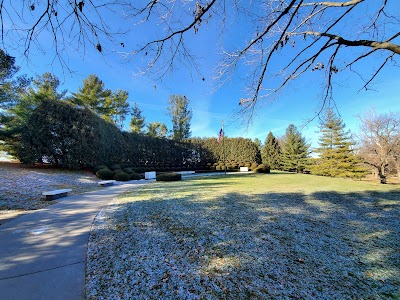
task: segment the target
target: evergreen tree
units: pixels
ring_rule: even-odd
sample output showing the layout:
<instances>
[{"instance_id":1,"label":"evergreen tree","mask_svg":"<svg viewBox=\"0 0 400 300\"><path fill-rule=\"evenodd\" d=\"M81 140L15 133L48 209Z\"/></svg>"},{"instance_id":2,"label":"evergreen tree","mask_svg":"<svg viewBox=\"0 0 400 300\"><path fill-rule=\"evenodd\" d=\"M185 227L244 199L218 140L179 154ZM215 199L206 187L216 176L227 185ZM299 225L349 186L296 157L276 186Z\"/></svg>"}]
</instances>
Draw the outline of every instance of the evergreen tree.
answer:
<instances>
[{"instance_id":1,"label":"evergreen tree","mask_svg":"<svg viewBox=\"0 0 400 300\"><path fill-rule=\"evenodd\" d=\"M192 110L188 108L189 100L185 97L187 96L175 95L170 96L168 111L171 117L172 121L172 138L175 140L181 141L190 137L191 135L190 128L190 124L192 116Z\"/></svg>"},{"instance_id":2,"label":"evergreen tree","mask_svg":"<svg viewBox=\"0 0 400 300\"><path fill-rule=\"evenodd\" d=\"M281 167L281 148L278 141L272 133L270 131L266 139L261 153L262 155L262 160L263 164L269 165L271 169L280 169Z\"/></svg>"},{"instance_id":3,"label":"evergreen tree","mask_svg":"<svg viewBox=\"0 0 400 300\"><path fill-rule=\"evenodd\" d=\"M102 109L107 97L110 97L112 93L110 89L105 89L103 81L99 79L97 75L92 74L85 78L83 82L83 86L79 88L77 93L73 93L73 98L70 100L74 103L80 106L88 107L98 114L102 116L104 112Z\"/></svg>"},{"instance_id":4,"label":"evergreen tree","mask_svg":"<svg viewBox=\"0 0 400 300\"><path fill-rule=\"evenodd\" d=\"M89 108L104 119L116 125L117 127L122 128L126 115L129 111L128 92L119 89L115 92L105 88L104 83L97 75L92 74L83 80L83 86L79 88L77 93L73 93L73 97L69 100L73 103L77 105Z\"/></svg>"},{"instance_id":5,"label":"evergreen tree","mask_svg":"<svg viewBox=\"0 0 400 300\"><path fill-rule=\"evenodd\" d=\"M314 151L319 154L319 158L316 159L316 163L311 169L313 174L325 176L338 177L362 177L365 173L365 169L360 166L360 160L353 152L352 148L353 144L350 137L350 132L345 130L345 125L340 117L335 114L333 110L328 109L324 117L321 121L320 126L321 137L319 139L320 147Z\"/></svg>"},{"instance_id":6,"label":"evergreen tree","mask_svg":"<svg viewBox=\"0 0 400 300\"><path fill-rule=\"evenodd\" d=\"M167 138L168 136L168 130L167 126L163 123L161 123L159 131L159 136L163 138Z\"/></svg>"},{"instance_id":7,"label":"evergreen tree","mask_svg":"<svg viewBox=\"0 0 400 300\"><path fill-rule=\"evenodd\" d=\"M164 123L156 122L149 122L151 123L147 124L147 135L153 137L165 138L167 136L168 130L165 124Z\"/></svg>"},{"instance_id":8,"label":"evergreen tree","mask_svg":"<svg viewBox=\"0 0 400 300\"><path fill-rule=\"evenodd\" d=\"M145 117L142 116L142 112L140 108L138 107L136 102L134 102L133 107L131 111L131 115L132 117L130 123L130 130L131 132L142 133L143 129L143 128L145 125Z\"/></svg>"},{"instance_id":9,"label":"evergreen tree","mask_svg":"<svg viewBox=\"0 0 400 300\"><path fill-rule=\"evenodd\" d=\"M129 103L127 102L128 96L128 92L119 89L115 92L113 92L110 96L105 98L104 106L101 108L102 112L102 118L112 123L118 127L118 128L122 129L123 125L126 115L129 111Z\"/></svg>"},{"instance_id":10,"label":"evergreen tree","mask_svg":"<svg viewBox=\"0 0 400 300\"><path fill-rule=\"evenodd\" d=\"M255 144L261 153L262 150L262 146L261 141L257 138L255 138L254 141Z\"/></svg>"},{"instance_id":11,"label":"evergreen tree","mask_svg":"<svg viewBox=\"0 0 400 300\"><path fill-rule=\"evenodd\" d=\"M29 96L33 97L37 99L37 101L44 100L61 100L65 98L66 90L58 92L59 85L60 87L60 82L58 78L53 73L47 72L42 75L37 76L32 82L35 88L29 88Z\"/></svg>"},{"instance_id":12,"label":"evergreen tree","mask_svg":"<svg viewBox=\"0 0 400 300\"><path fill-rule=\"evenodd\" d=\"M292 171L301 172L305 169L308 164L308 155L309 145L307 145L304 138L294 125L290 124L287 129L284 137L282 143L282 166L283 170L288 171Z\"/></svg>"},{"instance_id":13,"label":"evergreen tree","mask_svg":"<svg viewBox=\"0 0 400 300\"><path fill-rule=\"evenodd\" d=\"M32 82L33 86L28 87L24 86L30 82L25 78L21 81L17 91L18 95L12 102L8 104L6 109L0 114L0 124L1 122L0 138L5 142L4 149L13 156L16 156L21 145L21 135L26 129L27 123L35 108L39 106L44 101L54 101L63 100L66 93L66 91L58 92L60 82L56 76L48 72L37 76Z\"/></svg>"},{"instance_id":14,"label":"evergreen tree","mask_svg":"<svg viewBox=\"0 0 400 300\"><path fill-rule=\"evenodd\" d=\"M15 63L15 58L9 55L0 48L0 108L5 108L9 104L12 92L13 83L12 80L13 76L18 72L19 68Z\"/></svg>"}]
</instances>

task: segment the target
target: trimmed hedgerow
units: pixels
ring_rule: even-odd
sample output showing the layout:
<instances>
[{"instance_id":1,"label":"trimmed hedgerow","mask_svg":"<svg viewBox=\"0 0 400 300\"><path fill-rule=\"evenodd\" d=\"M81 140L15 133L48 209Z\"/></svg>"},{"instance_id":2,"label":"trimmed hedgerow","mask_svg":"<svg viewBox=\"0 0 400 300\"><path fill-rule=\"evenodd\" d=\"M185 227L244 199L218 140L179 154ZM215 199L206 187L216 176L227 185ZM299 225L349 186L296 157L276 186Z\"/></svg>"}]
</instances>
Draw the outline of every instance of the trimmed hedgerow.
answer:
<instances>
[{"instance_id":1,"label":"trimmed hedgerow","mask_svg":"<svg viewBox=\"0 0 400 300\"><path fill-rule=\"evenodd\" d=\"M116 173L113 178L114 180L121 181L129 181L130 179L130 175L122 171L117 173Z\"/></svg>"},{"instance_id":2,"label":"trimmed hedgerow","mask_svg":"<svg viewBox=\"0 0 400 300\"><path fill-rule=\"evenodd\" d=\"M121 173L127 173L125 172L124 171L120 169L117 169L113 171L114 175Z\"/></svg>"},{"instance_id":3,"label":"trimmed hedgerow","mask_svg":"<svg viewBox=\"0 0 400 300\"><path fill-rule=\"evenodd\" d=\"M109 180L113 179L114 175L113 171L107 168L103 168L105 169L101 169L96 172L96 176L101 179L105 180Z\"/></svg>"},{"instance_id":4,"label":"trimmed hedgerow","mask_svg":"<svg viewBox=\"0 0 400 300\"><path fill-rule=\"evenodd\" d=\"M102 119L89 109L79 108L66 101L43 100L39 106L33 111L22 133L21 138L13 152L24 163L33 163L40 162L45 158L51 165L63 168L75 169L90 168L96 173L101 169L99 165L106 165L112 170L130 168L134 170L138 168L152 168L138 172L152 171L156 169L169 168L176 170L185 166L184 170L189 170L186 166L190 164L190 169L196 169L205 164L217 166L224 161L233 164L240 161L257 162L261 161L258 148L250 139L238 138L224 138L224 148L221 143L216 143L215 138L199 138L187 139L183 142L167 139L162 139L134 133L123 132L113 124Z\"/></svg>"},{"instance_id":5,"label":"trimmed hedgerow","mask_svg":"<svg viewBox=\"0 0 400 300\"><path fill-rule=\"evenodd\" d=\"M156 175L156 181L180 181L182 178L181 174L175 173L159 173L161 174Z\"/></svg>"},{"instance_id":6,"label":"trimmed hedgerow","mask_svg":"<svg viewBox=\"0 0 400 300\"><path fill-rule=\"evenodd\" d=\"M99 165L93 168L93 173L96 174L97 172L98 171L102 169L106 169L109 168L105 165Z\"/></svg>"},{"instance_id":7,"label":"trimmed hedgerow","mask_svg":"<svg viewBox=\"0 0 400 300\"><path fill-rule=\"evenodd\" d=\"M119 170L121 169L121 165L119 164L114 164L110 166L110 169L114 171Z\"/></svg>"},{"instance_id":8,"label":"trimmed hedgerow","mask_svg":"<svg viewBox=\"0 0 400 300\"><path fill-rule=\"evenodd\" d=\"M248 168L251 170L255 170L259 165L256 163L252 163L250 167Z\"/></svg>"},{"instance_id":9,"label":"trimmed hedgerow","mask_svg":"<svg viewBox=\"0 0 400 300\"><path fill-rule=\"evenodd\" d=\"M124 168L123 171L129 174L133 173L134 172L132 168L130 167L126 167L128 168Z\"/></svg>"},{"instance_id":10,"label":"trimmed hedgerow","mask_svg":"<svg viewBox=\"0 0 400 300\"><path fill-rule=\"evenodd\" d=\"M138 180L142 179L142 176L140 174L133 172L129 174L130 178L130 180Z\"/></svg>"},{"instance_id":11,"label":"trimmed hedgerow","mask_svg":"<svg viewBox=\"0 0 400 300\"><path fill-rule=\"evenodd\" d=\"M262 164L260 165L256 168L253 171L253 172L258 173L270 173L270 167L268 166L266 166Z\"/></svg>"}]
</instances>

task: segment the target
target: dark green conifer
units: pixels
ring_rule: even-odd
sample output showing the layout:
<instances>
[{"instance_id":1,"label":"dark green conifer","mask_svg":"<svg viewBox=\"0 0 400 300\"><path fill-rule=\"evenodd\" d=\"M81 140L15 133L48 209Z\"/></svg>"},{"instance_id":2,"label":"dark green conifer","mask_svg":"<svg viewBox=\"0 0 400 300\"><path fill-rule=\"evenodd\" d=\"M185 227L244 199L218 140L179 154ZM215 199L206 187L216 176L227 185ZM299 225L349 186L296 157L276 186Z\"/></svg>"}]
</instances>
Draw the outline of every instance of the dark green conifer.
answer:
<instances>
[{"instance_id":1,"label":"dark green conifer","mask_svg":"<svg viewBox=\"0 0 400 300\"><path fill-rule=\"evenodd\" d=\"M267 165L272 169L280 169L281 167L281 148L278 141L272 133L273 132L269 132L261 152L263 164Z\"/></svg>"},{"instance_id":2,"label":"dark green conifer","mask_svg":"<svg viewBox=\"0 0 400 300\"><path fill-rule=\"evenodd\" d=\"M362 177L365 173L365 169L360 164L360 160L354 153L352 148L353 144L351 140L350 131L346 131L345 127L346 127L341 118L335 114L333 110L328 109L324 117L321 121L320 128L321 136L319 140L320 147L314 151L320 156L316 159L316 164L311 169L313 174L334 177Z\"/></svg>"},{"instance_id":3,"label":"dark green conifer","mask_svg":"<svg viewBox=\"0 0 400 300\"><path fill-rule=\"evenodd\" d=\"M288 171L297 172L301 172L307 167L308 163L309 145L305 141L301 134L293 124L290 124L287 129L285 135L283 139L281 161L283 170Z\"/></svg>"}]
</instances>

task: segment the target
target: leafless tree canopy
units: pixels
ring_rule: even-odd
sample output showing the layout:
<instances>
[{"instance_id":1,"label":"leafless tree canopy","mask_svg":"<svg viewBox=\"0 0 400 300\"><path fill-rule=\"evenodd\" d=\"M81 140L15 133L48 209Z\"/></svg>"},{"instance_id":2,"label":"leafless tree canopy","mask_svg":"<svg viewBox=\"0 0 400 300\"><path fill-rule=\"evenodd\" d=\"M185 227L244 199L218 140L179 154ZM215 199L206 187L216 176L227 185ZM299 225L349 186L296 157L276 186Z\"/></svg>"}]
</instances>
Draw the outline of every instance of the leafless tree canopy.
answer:
<instances>
[{"instance_id":1,"label":"leafless tree canopy","mask_svg":"<svg viewBox=\"0 0 400 300\"><path fill-rule=\"evenodd\" d=\"M105 45L117 45L124 56L142 64L140 72L151 73L160 79L178 63L198 71L198 62L195 57L196 39L205 35L219 35L222 56L215 66L215 77L221 84L245 69L248 94L239 101L243 110L252 112L257 101L274 97L292 81L306 72L323 72L326 78L325 101L331 96L333 78L337 73L347 70L362 78L365 84L358 89L366 89L387 64L395 65L400 53L400 5L397 0L356 0L342 1L278 0L227 1L223 0L196 1L188 0L157 0L135 1L114 0L104 1L74 0L64 1L50 0L22 1L22 6L11 0L2 0L0 4L2 41L6 46L19 45L28 53L33 44L40 48L39 36L45 33L51 35L57 57L62 58L63 52L72 45L82 49L89 45L102 52ZM156 32L149 32L147 41L125 47L124 35L129 31L138 32L156 27ZM367 71L360 68L360 62L372 58L374 63Z\"/></svg>"},{"instance_id":2,"label":"leafless tree canopy","mask_svg":"<svg viewBox=\"0 0 400 300\"><path fill-rule=\"evenodd\" d=\"M360 153L363 158L365 163L376 169L379 176L385 176L389 166L394 165L397 171L398 175L400 175L400 114L398 113L377 114L372 110L359 117L361 122L359 139L361 148Z\"/></svg>"}]
</instances>

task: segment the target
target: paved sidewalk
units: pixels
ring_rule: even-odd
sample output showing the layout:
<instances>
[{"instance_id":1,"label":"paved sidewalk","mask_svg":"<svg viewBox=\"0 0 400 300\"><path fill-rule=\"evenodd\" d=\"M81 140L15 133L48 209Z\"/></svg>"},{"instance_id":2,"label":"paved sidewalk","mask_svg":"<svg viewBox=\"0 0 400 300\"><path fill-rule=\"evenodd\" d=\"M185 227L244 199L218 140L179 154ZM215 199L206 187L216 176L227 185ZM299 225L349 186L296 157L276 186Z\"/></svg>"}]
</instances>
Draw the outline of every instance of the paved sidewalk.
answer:
<instances>
[{"instance_id":1,"label":"paved sidewalk","mask_svg":"<svg viewBox=\"0 0 400 300\"><path fill-rule=\"evenodd\" d=\"M87 244L92 222L97 213L115 197L120 194L150 181L139 181L135 183L130 183L118 185L91 192L64 198L58 203L41 210L31 212L0 226L0 296L1 300L16 299L20 300L27 299L66 299L70 300L79 299L84 299L85 273Z\"/></svg>"}]
</instances>

